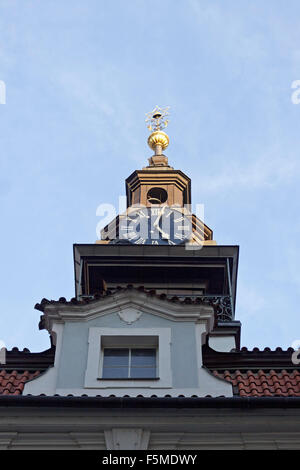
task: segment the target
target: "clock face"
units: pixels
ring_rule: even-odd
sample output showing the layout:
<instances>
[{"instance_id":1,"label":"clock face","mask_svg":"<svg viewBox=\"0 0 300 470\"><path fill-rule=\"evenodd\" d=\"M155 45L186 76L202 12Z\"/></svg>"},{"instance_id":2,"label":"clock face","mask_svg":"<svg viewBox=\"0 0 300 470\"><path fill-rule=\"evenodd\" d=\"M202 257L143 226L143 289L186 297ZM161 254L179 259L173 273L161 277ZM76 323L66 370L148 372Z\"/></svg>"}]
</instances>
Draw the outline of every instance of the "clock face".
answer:
<instances>
[{"instance_id":1,"label":"clock face","mask_svg":"<svg viewBox=\"0 0 300 470\"><path fill-rule=\"evenodd\" d=\"M192 232L192 223L191 214L186 214L183 208L177 208L166 206L143 208L130 209L125 217L120 217L119 234L119 238L130 242L134 244L147 245L176 245L186 242L191 238Z\"/></svg>"}]
</instances>

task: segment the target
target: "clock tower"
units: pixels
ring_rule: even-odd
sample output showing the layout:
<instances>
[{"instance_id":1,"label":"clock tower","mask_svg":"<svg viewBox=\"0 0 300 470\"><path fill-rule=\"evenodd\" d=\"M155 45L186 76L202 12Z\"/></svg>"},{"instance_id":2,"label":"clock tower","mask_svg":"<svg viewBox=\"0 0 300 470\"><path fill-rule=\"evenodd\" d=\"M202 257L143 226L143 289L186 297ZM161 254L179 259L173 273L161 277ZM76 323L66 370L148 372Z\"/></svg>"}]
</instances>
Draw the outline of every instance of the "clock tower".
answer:
<instances>
[{"instance_id":1,"label":"clock tower","mask_svg":"<svg viewBox=\"0 0 300 470\"><path fill-rule=\"evenodd\" d=\"M163 130L167 124L167 109L156 107L147 117L150 133L147 144L155 152L148 160L148 165L140 170L134 171L126 180L127 208L126 212L117 216L111 223L102 230L101 240L97 240L95 245L74 245L74 261L77 299L91 298L106 291L114 292L118 288L123 288L129 284L135 288L142 286L147 290L176 299L184 298L186 303L199 299L215 307L216 319L214 331L211 335L217 343L220 334L230 336L228 348L235 348L239 342L240 327L239 322L234 322L234 316L239 246L219 246L213 239L213 231L191 211L191 179L180 170L176 170L169 165L168 159L163 153L169 143L169 137Z\"/></svg>"},{"instance_id":2,"label":"clock tower","mask_svg":"<svg viewBox=\"0 0 300 470\"><path fill-rule=\"evenodd\" d=\"M126 180L127 212L119 216L103 229L99 243L130 243L152 245L163 244L176 245L182 243L193 245L214 244L212 230L207 226L195 215L191 211L191 179L180 170L176 170L168 164L168 158L162 153L169 146L169 136L162 130L168 125L168 108L161 108L157 106L152 112L147 114L148 128L151 132L148 139L148 145L155 152L148 160L148 165L140 170L134 171Z\"/></svg>"}]
</instances>

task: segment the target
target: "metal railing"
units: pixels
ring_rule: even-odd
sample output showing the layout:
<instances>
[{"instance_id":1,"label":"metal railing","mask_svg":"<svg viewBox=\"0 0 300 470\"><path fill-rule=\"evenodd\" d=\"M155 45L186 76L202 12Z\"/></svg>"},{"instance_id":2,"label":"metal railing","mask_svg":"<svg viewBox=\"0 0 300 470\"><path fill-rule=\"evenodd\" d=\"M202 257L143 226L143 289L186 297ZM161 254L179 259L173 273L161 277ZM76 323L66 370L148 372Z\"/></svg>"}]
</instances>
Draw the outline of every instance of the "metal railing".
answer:
<instances>
[{"instance_id":1,"label":"metal railing","mask_svg":"<svg viewBox=\"0 0 300 470\"><path fill-rule=\"evenodd\" d=\"M234 311L232 303L232 299L230 295L222 296L213 296L207 295L205 296L201 296L199 297L203 299L203 302L214 307L216 312L217 319L222 322L226 322L234 320Z\"/></svg>"},{"instance_id":2,"label":"metal railing","mask_svg":"<svg viewBox=\"0 0 300 470\"><path fill-rule=\"evenodd\" d=\"M202 299L203 303L214 307L218 320L222 322L234 321L234 311L232 303L231 295L211 295L183 294L185 295L180 294L175 296L179 298L184 298L188 297L192 299L192 300L197 299Z\"/></svg>"}]
</instances>

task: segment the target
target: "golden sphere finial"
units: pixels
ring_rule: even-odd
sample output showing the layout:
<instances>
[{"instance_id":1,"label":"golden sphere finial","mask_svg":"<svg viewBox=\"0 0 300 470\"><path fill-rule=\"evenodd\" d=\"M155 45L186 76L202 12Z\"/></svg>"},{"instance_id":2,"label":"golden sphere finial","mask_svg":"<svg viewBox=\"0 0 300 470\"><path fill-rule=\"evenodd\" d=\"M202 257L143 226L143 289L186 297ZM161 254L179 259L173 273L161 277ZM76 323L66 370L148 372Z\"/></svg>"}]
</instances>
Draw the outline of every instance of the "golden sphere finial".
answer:
<instances>
[{"instance_id":1,"label":"golden sphere finial","mask_svg":"<svg viewBox=\"0 0 300 470\"><path fill-rule=\"evenodd\" d=\"M168 147L169 143L169 139L168 135L164 132L159 130L159 131L152 132L148 138L148 144L151 149L156 150L156 147L159 146L161 147L161 150L165 150Z\"/></svg>"},{"instance_id":2,"label":"golden sphere finial","mask_svg":"<svg viewBox=\"0 0 300 470\"><path fill-rule=\"evenodd\" d=\"M164 150L168 147L169 143L169 138L167 134L161 130L167 127L169 121L165 118L169 115L169 107L162 108L157 105L152 112L146 114L146 122L148 122L148 129L152 132L148 139L148 143L149 147L153 149L156 155L161 155L162 150Z\"/></svg>"}]
</instances>

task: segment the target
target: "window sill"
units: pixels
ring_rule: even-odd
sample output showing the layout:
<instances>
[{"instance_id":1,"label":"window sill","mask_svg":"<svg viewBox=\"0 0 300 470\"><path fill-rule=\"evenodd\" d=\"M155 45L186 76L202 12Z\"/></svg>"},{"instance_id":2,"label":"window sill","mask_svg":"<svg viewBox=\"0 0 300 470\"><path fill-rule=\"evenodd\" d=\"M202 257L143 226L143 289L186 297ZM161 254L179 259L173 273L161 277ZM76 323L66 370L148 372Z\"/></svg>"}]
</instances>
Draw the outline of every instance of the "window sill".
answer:
<instances>
[{"instance_id":1,"label":"window sill","mask_svg":"<svg viewBox=\"0 0 300 470\"><path fill-rule=\"evenodd\" d=\"M146 381L153 380L160 380L160 377L152 377L148 378L147 377L143 378L99 378L96 380L107 381L141 381L148 380Z\"/></svg>"}]
</instances>

